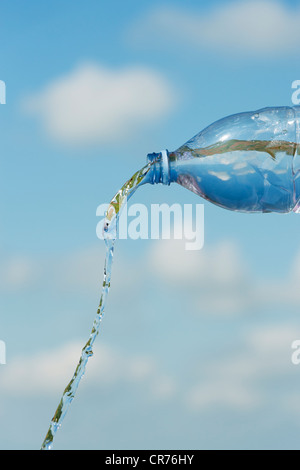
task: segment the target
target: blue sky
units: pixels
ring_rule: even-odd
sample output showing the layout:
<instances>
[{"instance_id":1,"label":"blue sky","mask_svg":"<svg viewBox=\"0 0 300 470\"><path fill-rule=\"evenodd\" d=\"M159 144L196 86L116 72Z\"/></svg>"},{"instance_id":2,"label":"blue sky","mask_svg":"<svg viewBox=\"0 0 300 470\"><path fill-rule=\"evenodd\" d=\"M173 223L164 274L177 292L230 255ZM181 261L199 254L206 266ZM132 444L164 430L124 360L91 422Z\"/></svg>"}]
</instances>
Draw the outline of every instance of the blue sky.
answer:
<instances>
[{"instance_id":1,"label":"blue sky","mask_svg":"<svg viewBox=\"0 0 300 470\"><path fill-rule=\"evenodd\" d=\"M139 2L53 1L48 4L34 0L9 2L2 0L0 10L0 79L7 83L7 105L0 105L1 143L0 322L0 339L7 343L7 364L0 367L0 449L39 449L62 392L72 374L91 327L99 298L104 256L103 243L96 238L96 206L109 201L125 180L144 164L147 153L164 149L174 150L213 121L232 113L272 106L291 105L291 83L299 78L299 9L290 1ZM247 215L221 210L175 184L168 187L142 187L131 202L146 203L205 203L205 246L200 252L186 252L181 241L121 240L117 242L110 297L93 358L56 441L56 448L152 449L223 448L298 448L300 387L299 369L291 363L291 343L300 336L299 307L300 251L298 214Z\"/></svg>"}]
</instances>

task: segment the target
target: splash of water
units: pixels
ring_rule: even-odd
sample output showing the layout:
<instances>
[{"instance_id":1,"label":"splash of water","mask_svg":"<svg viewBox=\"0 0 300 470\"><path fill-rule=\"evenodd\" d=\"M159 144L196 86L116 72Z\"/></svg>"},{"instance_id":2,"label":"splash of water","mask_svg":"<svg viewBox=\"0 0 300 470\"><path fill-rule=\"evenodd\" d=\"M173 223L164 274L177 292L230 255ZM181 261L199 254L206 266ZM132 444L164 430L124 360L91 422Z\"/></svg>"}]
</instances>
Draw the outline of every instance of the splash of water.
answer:
<instances>
[{"instance_id":1,"label":"splash of water","mask_svg":"<svg viewBox=\"0 0 300 470\"><path fill-rule=\"evenodd\" d=\"M89 338L82 350L79 361L73 376L64 391L60 402L52 419L47 433L41 448L43 450L52 450L54 438L61 425L74 398L80 382L85 373L87 364L89 359L93 354L93 345L98 335L106 304L110 286L114 249L117 233L118 220L122 209L126 202L142 184L146 183L152 165L152 161L133 175L122 187L116 194L109 205L104 226L104 238L106 246L106 254L104 268L104 275L101 296L97 312Z\"/></svg>"}]
</instances>

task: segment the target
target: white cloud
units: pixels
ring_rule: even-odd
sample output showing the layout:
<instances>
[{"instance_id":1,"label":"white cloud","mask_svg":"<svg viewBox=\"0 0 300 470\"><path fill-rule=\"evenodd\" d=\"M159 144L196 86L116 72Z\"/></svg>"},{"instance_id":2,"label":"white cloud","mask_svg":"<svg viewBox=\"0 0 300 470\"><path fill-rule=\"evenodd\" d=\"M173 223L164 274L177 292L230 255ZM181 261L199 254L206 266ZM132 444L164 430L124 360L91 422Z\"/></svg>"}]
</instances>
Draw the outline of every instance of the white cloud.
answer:
<instances>
[{"instance_id":1,"label":"white cloud","mask_svg":"<svg viewBox=\"0 0 300 470\"><path fill-rule=\"evenodd\" d=\"M104 272L104 266L106 249L103 241L99 241L95 245L81 249L60 257L55 257L46 263L43 261L45 282L49 282L49 277L53 283L54 289L59 293L63 292L68 293L80 292L88 295L97 293L100 296ZM128 263L128 259L119 252L114 258L112 268L112 276L111 287L118 296L125 297L127 292L132 293L132 286L137 285L140 281L140 274L135 262Z\"/></svg>"},{"instance_id":2,"label":"white cloud","mask_svg":"<svg viewBox=\"0 0 300 470\"><path fill-rule=\"evenodd\" d=\"M291 387L291 380L298 372L291 362L292 344L298 326L294 324L271 325L256 327L246 334L241 343L244 348L225 353L221 347L219 359L207 357L205 363L199 359L199 368L195 364L191 375L192 383L186 381L186 374L182 371L176 379L161 369L161 365L153 357L128 354L104 344L95 345L93 357L89 360L85 376L89 388L113 389L127 383L135 387L143 387L148 398L155 400L167 400L175 396L179 407L184 407L194 412L212 411L211 409L229 409L237 411L243 410L248 411L267 406L273 391L274 384L281 384L280 393L280 402L287 411L294 412L294 408L289 402L289 397L295 397L296 392ZM73 342L48 351L40 351L34 354L16 357L10 360L9 364L1 369L0 387L2 396L8 395L13 396L53 396L61 393L73 374L81 352L82 344Z\"/></svg>"},{"instance_id":3,"label":"white cloud","mask_svg":"<svg viewBox=\"0 0 300 470\"><path fill-rule=\"evenodd\" d=\"M30 256L20 255L16 254L12 256L1 260L0 269L0 281L1 289L10 291L22 289L27 288L35 283L38 277L39 273L39 269L38 265Z\"/></svg>"},{"instance_id":4,"label":"white cloud","mask_svg":"<svg viewBox=\"0 0 300 470\"><path fill-rule=\"evenodd\" d=\"M185 251L185 240L169 240L167 241L158 241L150 252L148 258L149 269L154 271L156 275L164 282L173 285L175 292L180 288L184 291L185 298L190 300L192 310L204 313L231 314L242 313L248 307L252 289L256 284L251 280L251 276L239 248L233 242L225 241L208 248L204 247L201 251Z\"/></svg>"},{"instance_id":5,"label":"white cloud","mask_svg":"<svg viewBox=\"0 0 300 470\"><path fill-rule=\"evenodd\" d=\"M53 394L62 393L66 385L73 375L79 359L83 345L76 342L72 342L49 351L40 351L35 354L13 358L6 367L1 370L1 394L37 396L41 394L53 396ZM121 383L130 383L136 385L146 385L149 395L155 399L164 399L173 395L176 389L174 381L169 377L159 370L159 366L153 358L146 356L139 356L129 355L106 345L102 344L94 347L94 354L88 362L85 376L88 380L91 387L109 388Z\"/></svg>"},{"instance_id":6,"label":"white cloud","mask_svg":"<svg viewBox=\"0 0 300 470\"><path fill-rule=\"evenodd\" d=\"M266 407L272 400L274 384L281 384L280 404L285 408L290 396L295 396L295 391L291 389L291 379L298 375L298 372L291 362L291 345L297 330L297 325L286 324L274 326L270 325L254 329L247 334L243 342L243 349L238 351L238 354L221 355L218 361L214 360L208 362L205 367L201 367L202 379L188 390L185 397L186 405L193 411L199 412L213 408L219 407L227 409L248 411L261 407ZM294 411L291 406L289 411Z\"/></svg>"},{"instance_id":7,"label":"white cloud","mask_svg":"<svg viewBox=\"0 0 300 470\"><path fill-rule=\"evenodd\" d=\"M300 19L300 7L292 8L279 1L263 0L247 0L242 2L238 1L227 2L217 6L208 11L199 12L188 10L178 9L171 7L160 8L150 14L146 20L141 20L131 35L140 41L151 33L151 39L159 32L160 41L171 41L176 44L179 42L196 47L202 50L215 50L223 54L225 49L227 53L239 52L245 55L261 55L270 54L275 56L294 53L298 48L300 37L299 25Z\"/></svg>"},{"instance_id":8,"label":"white cloud","mask_svg":"<svg viewBox=\"0 0 300 470\"><path fill-rule=\"evenodd\" d=\"M262 278L256 273L251 270L246 261L242 252L235 242L224 241L208 247L204 246L203 250L190 252L185 249L185 240L159 241L153 245L148 255L148 269L154 272L156 277L163 282L173 286L175 292L184 292L184 298L190 302L189 308L193 311L209 314L233 315L262 311L266 308L281 308L286 310L290 308L300 308L300 249L296 253L289 271L285 276L271 279L266 276Z\"/></svg>"},{"instance_id":9,"label":"white cloud","mask_svg":"<svg viewBox=\"0 0 300 470\"><path fill-rule=\"evenodd\" d=\"M175 100L171 85L160 73L144 67L129 67L121 69L111 69L95 64L86 64L78 67L69 74L50 83L41 91L27 97L24 101L23 106L25 111L38 117L48 135L60 142L73 145L82 144L112 144L130 136L137 136L142 126L156 121L168 113L173 106Z\"/></svg>"},{"instance_id":10,"label":"white cloud","mask_svg":"<svg viewBox=\"0 0 300 470\"><path fill-rule=\"evenodd\" d=\"M232 241L223 241L216 244L209 248L205 247L201 250L191 252L186 249L184 237L182 240L160 240L152 245L152 248L149 253L149 263L152 269L157 269L162 276L165 276L166 281L188 283L207 284L213 282L219 284L226 284L236 281L245 275L245 264L242 259L242 255L238 247Z\"/></svg>"},{"instance_id":11,"label":"white cloud","mask_svg":"<svg viewBox=\"0 0 300 470\"><path fill-rule=\"evenodd\" d=\"M259 400L254 391L249 390L235 378L236 379L232 382L231 377L223 380L210 379L207 383L199 384L193 387L186 397L188 407L196 411L207 410L217 406L224 408L241 409L248 409L258 405Z\"/></svg>"},{"instance_id":12,"label":"white cloud","mask_svg":"<svg viewBox=\"0 0 300 470\"><path fill-rule=\"evenodd\" d=\"M169 292L174 292L174 297L180 295L188 305L189 311L200 314L237 315L262 312L266 309L280 308L284 311L291 309L300 308L300 250L296 251L289 272L275 278L261 277L248 266L242 251L236 243L228 240L208 246L199 251L189 251L185 249L185 240L149 240L145 251L137 258L128 255L120 250L114 258L111 283L113 292L118 298L128 299L133 293L133 286L142 293L150 278L155 279L158 285L167 285ZM45 285L58 294L67 293L74 295L79 292L84 295L100 295L103 276L105 253L105 244L99 242L93 246L61 256L44 257L39 259L28 256L11 257L2 262L0 269L1 290L17 293L24 289Z\"/></svg>"},{"instance_id":13,"label":"white cloud","mask_svg":"<svg viewBox=\"0 0 300 470\"><path fill-rule=\"evenodd\" d=\"M2 370L1 377L1 389L2 393L8 393L16 395L46 394L50 394L54 392L62 391L66 380L71 378L72 369L78 360L80 352L76 344L70 344L54 351L40 352L37 355L16 357L10 361L9 366Z\"/></svg>"}]
</instances>

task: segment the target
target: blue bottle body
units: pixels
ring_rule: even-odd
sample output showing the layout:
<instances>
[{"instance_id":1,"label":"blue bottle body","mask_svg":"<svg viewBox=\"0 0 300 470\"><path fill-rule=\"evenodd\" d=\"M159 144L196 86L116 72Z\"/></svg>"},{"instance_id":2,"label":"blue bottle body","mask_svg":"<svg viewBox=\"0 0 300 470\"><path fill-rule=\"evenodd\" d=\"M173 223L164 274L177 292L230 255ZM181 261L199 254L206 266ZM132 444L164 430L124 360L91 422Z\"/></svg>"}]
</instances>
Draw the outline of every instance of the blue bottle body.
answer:
<instances>
[{"instance_id":1,"label":"blue bottle body","mask_svg":"<svg viewBox=\"0 0 300 470\"><path fill-rule=\"evenodd\" d=\"M298 107L287 107L265 108L257 111L241 113L224 118L207 127L174 152L168 153L168 168L165 162L160 161L154 170L153 183L160 179L169 182L176 182L213 203L230 210L246 212L278 212L283 213L300 210L300 106ZM153 154L149 159L154 159Z\"/></svg>"}]
</instances>

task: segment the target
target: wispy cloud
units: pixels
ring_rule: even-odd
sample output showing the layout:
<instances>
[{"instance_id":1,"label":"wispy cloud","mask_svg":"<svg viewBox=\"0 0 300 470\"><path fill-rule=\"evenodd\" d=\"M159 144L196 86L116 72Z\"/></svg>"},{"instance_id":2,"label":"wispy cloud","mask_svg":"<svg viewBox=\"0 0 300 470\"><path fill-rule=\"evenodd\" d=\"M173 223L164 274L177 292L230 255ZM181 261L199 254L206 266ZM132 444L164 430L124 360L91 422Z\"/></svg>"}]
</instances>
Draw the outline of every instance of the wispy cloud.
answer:
<instances>
[{"instance_id":1,"label":"wispy cloud","mask_svg":"<svg viewBox=\"0 0 300 470\"><path fill-rule=\"evenodd\" d=\"M1 394L9 393L15 396L24 396L53 395L62 392L75 371L80 355L83 344L73 342L48 351L39 351L39 353L26 356L14 357L6 368L1 372ZM117 350L109 346L102 344L94 347L94 356L90 359L87 369L88 380L91 387L110 388L120 384L128 383L147 387L150 396L154 399L164 399L172 396L176 389L175 382L161 370L155 359L145 356L134 356Z\"/></svg>"},{"instance_id":2,"label":"wispy cloud","mask_svg":"<svg viewBox=\"0 0 300 470\"><path fill-rule=\"evenodd\" d=\"M232 241L225 241L195 252L189 252L185 250L183 241L173 240L167 242L161 241L154 245L150 253L149 262L151 269L156 270L156 275L164 282L173 286L174 292L183 291L189 302L189 308L194 312L205 314L235 315L251 310L253 303L252 296L256 286L255 278L248 267L240 250Z\"/></svg>"},{"instance_id":3,"label":"wispy cloud","mask_svg":"<svg viewBox=\"0 0 300 470\"><path fill-rule=\"evenodd\" d=\"M86 376L89 389L115 390L126 385L143 390L143 395L147 400L162 401L175 398L179 409L196 413L231 410L237 412L263 409L277 400L273 387L280 383L280 405L285 412L293 413L300 410L296 402L297 369L291 362L291 343L295 338L296 324L287 323L253 328L241 338L242 350L235 343L234 350L228 352L221 347L219 357L194 358L193 374L187 377L183 369L177 370L175 374L164 370L155 357L128 353L105 344L95 346L94 355L89 361ZM58 396L72 376L78 361L82 345L76 341L53 349L25 356L15 356L1 373L1 394L16 397ZM295 400L291 406L290 399ZM290 386L295 382L295 388Z\"/></svg>"},{"instance_id":4,"label":"wispy cloud","mask_svg":"<svg viewBox=\"0 0 300 470\"><path fill-rule=\"evenodd\" d=\"M194 358L193 373L186 384L184 370L168 373L153 354L146 356L119 350L114 346L102 344L96 345L94 356L89 363L87 373L89 387L103 388L110 391L128 384L134 387L142 387L149 399L154 400L176 399L181 409L201 413L213 410L244 412L265 409L271 401L273 384L280 384L280 403L285 412L292 414L297 410L297 390L290 386L298 372L291 362L291 344L298 336L299 329L297 324L282 320L281 324L271 322L252 326L248 332L242 334L239 343L233 342L233 349L228 350L221 344L216 345L215 351L220 347L220 356L216 358L216 351L210 356ZM224 242L198 252L184 251L185 242L168 240L155 243L145 257L139 257L138 264L143 266L143 275L136 275L139 271L136 265L123 260L126 267L121 269L129 279L135 275L135 288L142 290L147 284L147 279L156 277L158 284L168 283L169 294L184 291L185 302L191 302L193 313L239 314L266 306L277 306L281 302L285 309L300 305L299 283L300 279L300 254L296 256L286 279L278 279L275 283L267 278L259 281L247 267L242 252L231 242ZM83 344L75 342L47 351L43 351L27 356L14 357L1 373L1 394L29 396L60 394L73 373ZM52 275L60 285L65 278L65 288L81 291L87 289L95 274L97 248L55 260ZM114 291L120 295L121 278L117 268L112 279L119 284ZM45 271L43 276L50 275ZM132 289L132 285L125 288Z\"/></svg>"},{"instance_id":5,"label":"wispy cloud","mask_svg":"<svg viewBox=\"0 0 300 470\"><path fill-rule=\"evenodd\" d=\"M129 255L123 254L115 258L112 279L112 287L118 298L132 295L133 286L142 292L149 279L156 279L158 287L166 284L176 299L180 295L185 298L191 311L200 315L239 315L251 312L260 312L266 309L300 309L300 248L296 253L287 272L282 276L273 277L261 276L248 266L245 256L241 248L229 240L206 246L201 251L189 251L185 249L186 240L171 240L148 241L147 249L136 260L128 259ZM88 295L99 294L102 280L105 249L103 242L98 244L60 256L37 258L26 255L7 257L2 263L0 269L1 290L17 293L26 289L33 289L43 285L59 295L63 293Z\"/></svg>"},{"instance_id":6,"label":"wispy cloud","mask_svg":"<svg viewBox=\"0 0 300 470\"><path fill-rule=\"evenodd\" d=\"M300 280L300 249L293 260L288 274L283 277L271 278L266 276L262 277L251 270L246 261L242 251L233 241L224 241L213 245L196 252L186 252L184 241L178 240L169 240L167 241L159 241L150 248L148 259L149 267L161 281L172 286L176 296L178 292L184 292L184 296L189 302L189 307L192 311L204 314L237 315L262 311L267 308L276 309L281 306L285 310L289 308L300 308L300 295L298 287Z\"/></svg>"},{"instance_id":7,"label":"wispy cloud","mask_svg":"<svg viewBox=\"0 0 300 470\"><path fill-rule=\"evenodd\" d=\"M175 98L170 84L159 72L143 67L128 67L121 69L112 69L92 63L79 66L67 75L59 78L48 84L41 90L24 99L22 106L25 111L39 119L47 135L59 142L71 145L112 144L130 136L137 136L143 126L156 121L168 113L174 104Z\"/></svg>"},{"instance_id":8,"label":"wispy cloud","mask_svg":"<svg viewBox=\"0 0 300 470\"><path fill-rule=\"evenodd\" d=\"M269 55L278 57L285 54L289 55L297 51L300 38L299 24L300 20L300 7L290 7L277 0L247 0L242 2L238 1L225 2L202 12L201 10L193 11L187 8L162 7L153 11L136 25L130 33L130 38L144 42L148 36L154 42L159 32L159 41L173 45L184 44L200 50L216 51L226 55L237 54L248 56L264 56Z\"/></svg>"},{"instance_id":9,"label":"wispy cloud","mask_svg":"<svg viewBox=\"0 0 300 470\"><path fill-rule=\"evenodd\" d=\"M250 410L264 408L275 399L277 395L273 393L272 384L281 383L280 400L281 406L286 407L289 401L290 396L295 396L296 390L291 389L290 385L292 379L297 377L297 371L291 362L291 344L295 337L298 325L286 324L284 325L270 325L254 329L247 334L243 342L243 348L237 354L229 353L220 357L217 361L213 360L201 367L202 378L189 389L186 396L186 404L191 410L199 412L213 408L214 409ZM266 383L270 384L267 388Z\"/></svg>"},{"instance_id":10,"label":"wispy cloud","mask_svg":"<svg viewBox=\"0 0 300 470\"><path fill-rule=\"evenodd\" d=\"M1 287L0 290L9 292L13 292L21 290L26 289L36 283L40 273L40 269L39 262L35 260L31 256L20 254L15 254L12 256L2 256L0 270L0 283Z\"/></svg>"}]
</instances>

